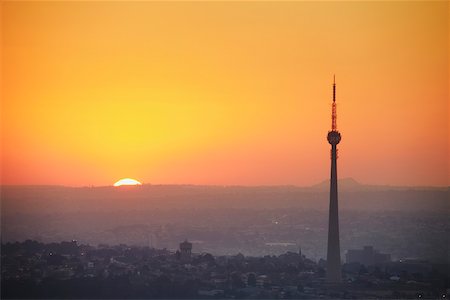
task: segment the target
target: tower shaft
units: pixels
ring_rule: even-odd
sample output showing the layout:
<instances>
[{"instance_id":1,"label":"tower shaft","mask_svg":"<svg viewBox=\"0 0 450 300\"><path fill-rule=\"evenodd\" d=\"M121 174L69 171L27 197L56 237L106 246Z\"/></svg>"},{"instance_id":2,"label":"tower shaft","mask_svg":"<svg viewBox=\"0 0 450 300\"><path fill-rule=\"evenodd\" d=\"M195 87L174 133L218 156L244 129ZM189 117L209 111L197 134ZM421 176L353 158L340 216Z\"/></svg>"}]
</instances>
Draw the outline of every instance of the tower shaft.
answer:
<instances>
[{"instance_id":1,"label":"tower shaft","mask_svg":"<svg viewBox=\"0 0 450 300\"><path fill-rule=\"evenodd\" d=\"M330 188L329 217L328 236L327 259L327 282L341 282L341 263L340 250L339 227L338 200L337 166L337 149L336 145L332 145L331 154L331 165Z\"/></svg>"},{"instance_id":2,"label":"tower shaft","mask_svg":"<svg viewBox=\"0 0 450 300\"><path fill-rule=\"evenodd\" d=\"M341 137L336 125L337 114L336 111L336 85L334 80L333 85L332 121L332 129L328 133L328 141L331 145L331 163L330 186L329 218L327 253L327 281L333 283L338 283L342 281L341 272L340 241L339 238L339 224L338 201L337 163L337 144L339 144Z\"/></svg>"}]
</instances>

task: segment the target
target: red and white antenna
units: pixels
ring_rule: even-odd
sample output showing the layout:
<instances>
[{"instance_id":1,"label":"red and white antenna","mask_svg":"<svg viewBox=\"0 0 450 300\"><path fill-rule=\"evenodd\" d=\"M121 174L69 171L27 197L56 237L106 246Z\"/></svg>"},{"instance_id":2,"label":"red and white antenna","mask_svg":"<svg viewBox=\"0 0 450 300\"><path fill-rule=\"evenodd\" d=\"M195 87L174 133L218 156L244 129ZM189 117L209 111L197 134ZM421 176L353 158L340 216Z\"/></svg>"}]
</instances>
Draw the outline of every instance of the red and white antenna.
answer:
<instances>
[{"instance_id":1,"label":"red and white antenna","mask_svg":"<svg viewBox=\"0 0 450 300\"><path fill-rule=\"evenodd\" d=\"M333 85L333 95L332 112L332 131L337 131L337 125L336 121L337 117L336 108L336 89L335 76L334 74Z\"/></svg>"}]
</instances>

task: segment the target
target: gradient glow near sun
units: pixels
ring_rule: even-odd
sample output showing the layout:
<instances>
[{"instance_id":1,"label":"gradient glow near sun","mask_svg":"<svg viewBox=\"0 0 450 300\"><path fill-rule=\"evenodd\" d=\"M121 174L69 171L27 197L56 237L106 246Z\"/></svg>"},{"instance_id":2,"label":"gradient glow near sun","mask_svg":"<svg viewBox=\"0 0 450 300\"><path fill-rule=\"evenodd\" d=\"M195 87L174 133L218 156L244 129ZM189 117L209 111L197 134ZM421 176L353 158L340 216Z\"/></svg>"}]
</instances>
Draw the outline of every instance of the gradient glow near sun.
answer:
<instances>
[{"instance_id":1,"label":"gradient glow near sun","mask_svg":"<svg viewBox=\"0 0 450 300\"><path fill-rule=\"evenodd\" d=\"M114 187L126 186L133 185L141 185L143 184L134 179L128 178L124 178L122 179L121 179L115 183L114 182Z\"/></svg>"}]
</instances>

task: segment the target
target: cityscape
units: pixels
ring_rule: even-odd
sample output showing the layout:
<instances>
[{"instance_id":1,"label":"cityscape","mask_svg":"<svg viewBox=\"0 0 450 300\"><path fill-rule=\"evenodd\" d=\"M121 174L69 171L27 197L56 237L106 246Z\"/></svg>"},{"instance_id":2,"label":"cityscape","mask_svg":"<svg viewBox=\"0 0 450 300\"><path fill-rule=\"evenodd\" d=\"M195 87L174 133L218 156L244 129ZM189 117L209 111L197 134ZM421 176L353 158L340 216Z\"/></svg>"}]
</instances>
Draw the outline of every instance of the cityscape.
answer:
<instances>
[{"instance_id":1,"label":"cityscape","mask_svg":"<svg viewBox=\"0 0 450 300\"><path fill-rule=\"evenodd\" d=\"M446 1L418 2L193 1L140 1L136 2L92 1L0 1L1 29L0 210L0 299L447 299L450 295L450 227L448 137L448 31L450 2Z\"/></svg>"},{"instance_id":2,"label":"cityscape","mask_svg":"<svg viewBox=\"0 0 450 300\"><path fill-rule=\"evenodd\" d=\"M80 245L75 241L45 244L29 240L24 242L2 245L2 298L94 298L111 299L178 298L213 299L221 298L250 299L260 298L267 299L309 299L313 298L372 299L418 299L445 299L448 295L448 264L433 264L427 261L410 259L391 262L389 255L380 253L371 247L366 247L349 251L342 267L342 283L338 285L326 284L326 264L324 260L315 262L302 255L301 251L254 257L240 254L227 256L214 256L208 253L196 254L191 242L185 241L181 242L177 251L144 247L130 247L125 245L92 247L87 245Z\"/></svg>"}]
</instances>

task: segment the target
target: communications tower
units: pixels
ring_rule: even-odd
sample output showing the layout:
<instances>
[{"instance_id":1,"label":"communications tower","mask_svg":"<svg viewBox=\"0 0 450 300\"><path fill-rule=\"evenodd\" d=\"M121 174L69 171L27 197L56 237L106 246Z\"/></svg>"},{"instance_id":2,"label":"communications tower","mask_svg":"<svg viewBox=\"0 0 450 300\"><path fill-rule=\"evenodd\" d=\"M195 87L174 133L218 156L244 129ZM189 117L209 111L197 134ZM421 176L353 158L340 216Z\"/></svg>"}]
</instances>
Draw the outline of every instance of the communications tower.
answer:
<instances>
[{"instance_id":1,"label":"communications tower","mask_svg":"<svg viewBox=\"0 0 450 300\"><path fill-rule=\"evenodd\" d=\"M337 145L341 139L341 135L337 129L336 120L337 116L336 111L336 87L335 80L334 78L333 83L332 121L331 131L328 132L327 139L331 146L331 166L330 189L329 218L328 238L327 259L327 267L326 278L329 283L337 283L341 282L341 261L340 252L339 229L338 202L337 166Z\"/></svg>"}]
</instances>

